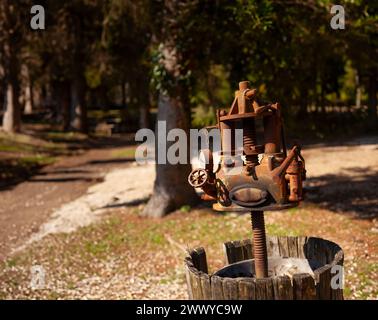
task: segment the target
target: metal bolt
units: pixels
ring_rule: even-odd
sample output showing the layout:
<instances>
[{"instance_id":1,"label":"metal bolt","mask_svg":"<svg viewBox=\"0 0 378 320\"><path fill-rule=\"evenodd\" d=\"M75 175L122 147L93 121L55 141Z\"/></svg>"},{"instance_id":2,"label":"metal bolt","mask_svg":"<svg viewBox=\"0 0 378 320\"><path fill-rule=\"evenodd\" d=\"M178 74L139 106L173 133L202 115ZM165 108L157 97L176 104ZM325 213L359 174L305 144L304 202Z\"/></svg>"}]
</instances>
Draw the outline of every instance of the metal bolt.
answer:
<instances>
[{"instance_id":1,"label":"metal bolt","mask_svg":"<svg viewBox=\"0 0 378 320\"><path fill-rule=\"evenodd\" d=\"M264 211L251 211L251 217L253 236L254 259L255 267L256 278L263 278L268 277L268 264L267 253L266 238L264 216Z\"/></svg>"}]
</instances>

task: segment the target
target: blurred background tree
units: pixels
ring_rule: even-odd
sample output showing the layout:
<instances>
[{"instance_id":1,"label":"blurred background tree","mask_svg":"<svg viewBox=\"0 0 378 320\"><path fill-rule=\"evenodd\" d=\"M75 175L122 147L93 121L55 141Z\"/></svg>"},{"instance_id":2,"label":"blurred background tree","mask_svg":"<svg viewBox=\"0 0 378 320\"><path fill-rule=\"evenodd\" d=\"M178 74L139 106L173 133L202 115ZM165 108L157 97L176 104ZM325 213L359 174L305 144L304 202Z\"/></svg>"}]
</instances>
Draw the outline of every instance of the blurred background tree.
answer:
<instances>
[{"instance_id":1,"label":"blurred background tree","mask_svg":"<svg viewBox=\"0 0 378 320\"><path fill-rule=\"evenodd\" d=\"M3 123L2 126L4 131L9 132L19 132L21 127L21 113L19 100L20 94L21 60L22 62L21 49L25 42L25 26L24 22L28 16L29 4L27 1L20 1L16 2L7 0L0 1L0 32L1 64L2 88L1 88L4 105Z\"/></svg>"}]
</instances>

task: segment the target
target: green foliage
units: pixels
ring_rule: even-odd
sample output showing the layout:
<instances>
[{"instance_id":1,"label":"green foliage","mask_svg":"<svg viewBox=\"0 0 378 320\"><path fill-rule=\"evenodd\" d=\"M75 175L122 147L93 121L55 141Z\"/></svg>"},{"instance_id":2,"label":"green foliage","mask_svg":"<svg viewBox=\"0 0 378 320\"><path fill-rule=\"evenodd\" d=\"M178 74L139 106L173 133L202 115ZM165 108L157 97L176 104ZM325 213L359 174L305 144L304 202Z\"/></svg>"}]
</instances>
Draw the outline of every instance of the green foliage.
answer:
<instances>
[{"instance_id":1,"label":"green foliage","mask_svg":"<svg viewBox=\"0 0 378 320\"><path fill-rule=\"evenodd\" d=\"M211 107L206 109L202 106L198 106L193 109L193 115L192 126L199 129L204 127L211 126L216 124L215 110Z\"/></svg>"},{"instance_id":2,"label":"green foliage","mask_svg":"<svg viewBox=\"0 0 378 320\"><path fill-rule=\"evenodd\" d=\"M180 210L182 212L186 213L190 212L191 208L191 206L189 205L185 205L181 207Z\"/></svg>"},{"instance_id":3,"label":"green foliage","mask_svg":"<svg viewBox=\"0 0 378 320\"><path fill-rule=\"evenodd\" d=\"M101 75L100 70L94 68L90 68L88 67L85 72L85 74L86 82L89 87L93 89L99 87L101 84Z\"/></svg>"},{"instance_id":4,"label":"green foliage","mask_svg":"<svg viewBox=\"0 0 378 320\"><path fill-rule=\"evenodd\" d=\"M129 147L119 151L113 152L113 156L116 158L124 158L135 159L135 155L136 149L135 147Z\"/></svg>"},{"instance_id":5,"label":"green foliage","mask_svg":"<svg viewBox=\"0 0 378 320\"><path fill-rule=\"evenodd\" d=\"M306 108L318 106L324 112L326 106L344 105L350 106L356 103L357 74L362 92L362 105L369 105L369 120L374 113L377 89L373 82L377 79L378 67L377 51L378 43L378 7L374 2L363 0L344 0L338 3L345 7L346 17L346 30L333 30L330 26L330 9L333 2L328 0L304 1L259 0L254 1L238 0L234 1L192 0L177 1L117 0L94 1L90 0L77 0L62 2L51 0L41 1L46 9L47 29L43 32L33 32L22 27L20 23L29 15L26 9L33 3L28 0L23 0L14 4L16 9L10 19L2 19L0 23L15 21L15 38L19 48L19 62L28 66L34 87L51 92L56 103L55 107L60 113L63 103L62 88L67 88L68 95L78 79L83 79L88 105L103 108L115 102L127 105L127 115L138 114L142 106L156 105L158 93L162 93L183 98L186 110L193 107L193 126L213 125L215 109L230 105L239 80L250 80L253 86L258 88L263 101L280 101L289 123L296 123L297 119L312 120ZM167 67L164 54L165 47L174 50L177 68L170 71ZM0 30L0 64L4 64L4 41L9 38L8 27ZM4 77L0 76L1 82L0 98L4 96Z\"/></svg>"}]
</instances>

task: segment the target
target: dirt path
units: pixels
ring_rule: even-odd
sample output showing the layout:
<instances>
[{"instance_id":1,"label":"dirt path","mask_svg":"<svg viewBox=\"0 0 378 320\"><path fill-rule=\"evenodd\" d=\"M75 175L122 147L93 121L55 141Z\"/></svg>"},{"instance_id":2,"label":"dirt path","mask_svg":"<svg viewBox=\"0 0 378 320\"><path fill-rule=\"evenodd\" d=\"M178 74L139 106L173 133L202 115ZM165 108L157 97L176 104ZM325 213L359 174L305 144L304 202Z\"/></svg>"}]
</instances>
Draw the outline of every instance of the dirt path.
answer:
<instances>
[{"instance_id":1,"label":"dirt path","mask_svg":"<svg viewBox=\"0 0 378 320\"><path fill-rule=\"evenodd\" d=\"M373 219L378 217L378 138L372 138L368 139L360 139L349 145L323 147L325 146L316 146L304 150L304 153L307 165L308 178L305 183L307 191L306 198L306 202L314 203L319 205L324 208L335 212L349 214L355 218L364 219Z\"/></svg>"},{"instance_id":2,"label":"dirt path","mask_svg":"<svg viewBox=\"0 0 378 320\"><path fill-rule=\"evenodd\" d=\"M52 212L64 204L70 202L84 194L90 186L102 181L106 173L116 168L123 168L130 164L123 159L118 159L114 158L114 153L121 149L121 147L109 148L94 149L87 151L80 155L60 158L57 162L52 165L46 167L37 175L24 182L0 192L0 261L4 259L12 250L22 244L48 219Z\"/></svg>"}]
</instances>

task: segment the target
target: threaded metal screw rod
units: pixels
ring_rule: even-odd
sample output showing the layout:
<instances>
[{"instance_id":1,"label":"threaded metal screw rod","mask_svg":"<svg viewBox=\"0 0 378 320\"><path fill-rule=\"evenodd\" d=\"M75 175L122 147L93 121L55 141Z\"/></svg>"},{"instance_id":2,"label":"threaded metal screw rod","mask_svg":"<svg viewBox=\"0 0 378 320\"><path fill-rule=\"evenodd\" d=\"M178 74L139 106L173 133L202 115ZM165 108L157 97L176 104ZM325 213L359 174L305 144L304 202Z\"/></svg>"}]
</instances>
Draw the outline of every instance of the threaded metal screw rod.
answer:
<instances>
[{"instance_id":1,"label":"threaded metal screw rod","mask_svg":"<svg viewBox=\"0 0 378 320\"><path fill-rule=\"evenodd\" d=\"M252 211L251 214L251 218L253 234L254 259L255 264L255 268L256 278L263 278L268 277L268 264L267 253L266 238L264 216L264 211Z\"/></svg>"}]
</instances>

